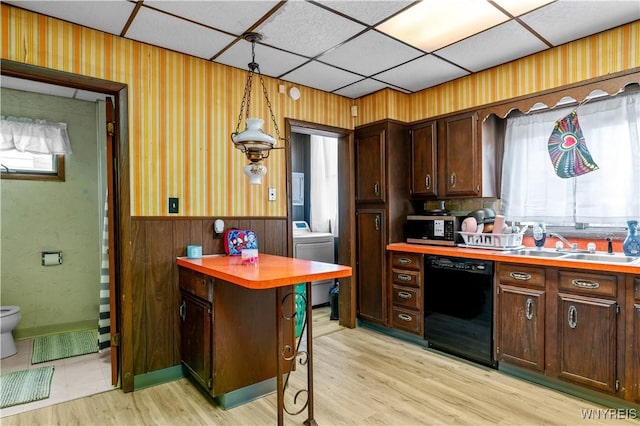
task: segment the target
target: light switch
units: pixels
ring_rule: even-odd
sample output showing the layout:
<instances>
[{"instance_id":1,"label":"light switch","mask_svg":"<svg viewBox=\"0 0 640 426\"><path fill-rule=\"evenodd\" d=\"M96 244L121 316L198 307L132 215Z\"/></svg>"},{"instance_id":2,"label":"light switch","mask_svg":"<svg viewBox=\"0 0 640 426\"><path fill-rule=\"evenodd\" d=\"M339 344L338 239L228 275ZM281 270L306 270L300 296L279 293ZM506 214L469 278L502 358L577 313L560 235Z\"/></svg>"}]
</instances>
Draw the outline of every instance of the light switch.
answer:
<instances>
[{"instance_id":1,"label":"light switch","mask_svg":"<svg viewBox=\"0 0 640 426\"><path fill-rule=\"evenodd\" d=\"M171 213L178 213L179 211L179 200L178 198L170 197L169 199L168 208L168 212Z\"/></svg>"},{"instance_id":2,"label":"light switch","mask_svg":"<svg viewBox=\"0 0 640 426\"><path fill-rule=\"evenodd\" d=\"M268 201L276 201L276 188L274 187L269 187L268 190Z\"/></svg>"}]
</instances>

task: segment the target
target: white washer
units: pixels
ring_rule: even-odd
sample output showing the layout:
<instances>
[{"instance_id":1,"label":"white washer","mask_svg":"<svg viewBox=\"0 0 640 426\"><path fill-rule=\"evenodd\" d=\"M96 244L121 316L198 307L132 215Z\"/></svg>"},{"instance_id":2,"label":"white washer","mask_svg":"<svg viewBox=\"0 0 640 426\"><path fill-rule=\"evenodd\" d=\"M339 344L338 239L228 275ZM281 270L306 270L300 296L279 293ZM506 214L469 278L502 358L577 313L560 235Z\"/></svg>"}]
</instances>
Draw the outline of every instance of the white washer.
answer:
<instances>
[{"instance_id":1,"label":"white washer","mask_svg":"<svg viewBox=\"0 0 640 426\"><path fill-rule=\"evenodd\" d=\"M332 233L314 232L311 231L306 221L293 221L293 252L294 258L317 261L328 263L335 263L334 250L334 237ZM312 282L312 306L323 305L329 303L329 296L328 292L334 281L333 279Z\"/></svg>"}]
</instances>

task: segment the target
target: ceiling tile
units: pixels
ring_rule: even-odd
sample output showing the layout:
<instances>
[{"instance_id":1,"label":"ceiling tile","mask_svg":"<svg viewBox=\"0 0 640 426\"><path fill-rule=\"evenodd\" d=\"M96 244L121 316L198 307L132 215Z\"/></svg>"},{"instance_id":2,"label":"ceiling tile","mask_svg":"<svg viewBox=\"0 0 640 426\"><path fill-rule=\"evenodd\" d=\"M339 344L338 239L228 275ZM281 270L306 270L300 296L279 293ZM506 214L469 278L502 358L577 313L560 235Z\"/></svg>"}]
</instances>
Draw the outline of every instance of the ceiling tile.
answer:
<instances>
[{"instance_id":1,"label":"ceiling tile","mask_svg":"<svg viewBox=\"0 0 640 426\"><path fill-rule=\"evenodd\" d=\"M263 45L256 44L255 51L255 60L259 64L261 73L268 76L277 77L300 65L309 60L309 59ZM216 62L242 69L248 70L248 65L251 60L251 43L241 39L222 54L216 58Z\"/></svg>"},{"instance_id":2,"label":"ceiling tile","mask_svg":"<svg viewBox=\"0 0 640 426\"><path fill-rule=\"evenodd\" d=\"M370 78L367 78L335 91L333 93L354 99L358 98L383 89L384 89L390 86L385 83L380 82ZM399 90L398 89L394 87L395 90Z\"/></svg>"},{"instance_id":3,"label":"ceiling tile","mask_svg":"<svg viewBox=\"0 0 640 426\"><path fill-rule=\"evenodd\" d=\"M208 59L232 42L235 38L214 30L147 8L141 8L126 33L126 37L161 47ZM158 31L159 27L163 31Z\"/></svg>"},{"instance_id":4,"label":"ceiling tile","mask_svg":"<svg viewBox=\"0 0 640 426\"><path fill-rule=\"evenodd\" d=\"M423 0L375 28L409 44L417 47L427 52L431 52L503 22L510 18L488 2L475 0Z\"/></svg>"},{"instance_id":5,"label":"ceiling tile","mask_svg":"<svg viewBox=\"0 0 640 426\"><path fill-rule=\"evenodd\" d=\"M517 17L525 13L529 12L546 4L548 4L557 0L492 0L497 4L511 14L512 16Z\"/></svg>"},{"instance_id":6,"label":"ceiling tile","mask_svg":"<svg viewBox=\"0 0 640 426\"><path fill-rule=\"evenodd\" d=\"M306 1L290 1L256 30L264 35L263 43L309 57L313 57L341 43L365 29L365 27Z\"/></svg>"},{"instance_id":7,"label":"ceiling tile","mask_svg":"<svg viewBox=\"0 0 640 426\"><path fill-rule=\"evenodd\" d=\"M404 88L411 91L418 91L469 74L463 70L432 55L427 55L388 71L379 74L375 76L376 79Z\"/></svg>"},{"instance_id":8,"label":"ceiling tile","mask_svg":"<svg viewBox=\"0 0 640 426\"><path fill-rule=\"evenodd\" d=\"M420 51L395 40L375 30L371 30L349 41L333 50L316 58L320 61L334 65L353 72L368 76L385 70L391 68L397 64L406 62L424 54ZM354 57L359 59L354 61Z\"/></svg>"},{"instance_id":9,"label":"ceiling tile","mask_svg":"<svg viewBox=\"0 0 640 426\"><path fill-rule=\"evenodd\" d=\"M144 4L212 27L238 35L242 34L274 7L279 1L177 1L155 0L145 0Z\"/></svg>"},{"instance_id":10,"label":"ceiling tile","mask_svg":"<svg viewBox=\"0 0 640 426\"><path fill-rule=\"evenodd\" d=\"M611 0L605 1L590 1L559 1L520 17L523 21L544 38L554 45L558 45L603 31L636 20L640 19L640 2L636 0L615 1Z\"/></svg>"},{"instance_id":11,"label":"ceiling tile","mask_svg":"<svg viewBox=\"0 0 640 426\"><path fill-rule=\"evenodd\" d=\"M283 76L283 79L329 92L350 84L361 79L362 77L352 73L334 68L316 61L313 61Z\"/></svg>"},{"instance_id":12,"label":"ceiling tile","mask_svg":"<svg viewBox=\"0 0 640 426\"><path fill-rule=\"evenodd\" d=\"M332 1L319 1L324 5L332 9L368 25L375 25L411 4L414 1L381 1L377 0L373 1L368 1L364 0L358 1Z\"/></svg>"},{"instance_id":13,"label":"ceiling tile","mask_svg":"<svg viewBox=\"0 0 640 426\"><path fill-rule=\"evenodd\" d=\"M10 4L63 20L99 30L113 34L120 34L124 28L136 4L123 0L99 1L87 1L83 2L77 1L3 1L1 2Z\"/></svg>"},{"instance_id":14,"label":"ceiling tile","mask_svg":"<svg viewBox=\"0 0 640 426\"><path fill-rule=\"evenodd\" d=\"M474 72L511 61L545 49L548 46L515 21L510 21L503 24L449 46L433 53Z\"/></svg>"}]
</instances>

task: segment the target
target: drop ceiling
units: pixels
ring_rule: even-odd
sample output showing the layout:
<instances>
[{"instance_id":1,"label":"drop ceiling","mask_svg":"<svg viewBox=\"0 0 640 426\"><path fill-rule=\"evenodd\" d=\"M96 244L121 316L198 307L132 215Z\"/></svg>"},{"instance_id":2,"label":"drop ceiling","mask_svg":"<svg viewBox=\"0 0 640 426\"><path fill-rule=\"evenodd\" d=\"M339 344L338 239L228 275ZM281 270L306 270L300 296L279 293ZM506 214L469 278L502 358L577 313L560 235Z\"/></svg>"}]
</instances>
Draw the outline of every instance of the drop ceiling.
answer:
<instances>
[{"instance_id":1,"label":"drop ceiling","mask_svg":"<svg viewBox=\"0 0 640 426\"><path fill-rule=\"evenodd\" d=\"M351 1L179 1L153 0L59 1L1 1L8 4L130 39L246 70L251 59L251 44L241 36L248 31L259 32L264 38L255 47L255 58L262 74L351 98L358 98L387 87L405 93L412 93L581 38L640 19L640 2L636 0L557 0L495 0Z\"/></svg>"}]
</instances>

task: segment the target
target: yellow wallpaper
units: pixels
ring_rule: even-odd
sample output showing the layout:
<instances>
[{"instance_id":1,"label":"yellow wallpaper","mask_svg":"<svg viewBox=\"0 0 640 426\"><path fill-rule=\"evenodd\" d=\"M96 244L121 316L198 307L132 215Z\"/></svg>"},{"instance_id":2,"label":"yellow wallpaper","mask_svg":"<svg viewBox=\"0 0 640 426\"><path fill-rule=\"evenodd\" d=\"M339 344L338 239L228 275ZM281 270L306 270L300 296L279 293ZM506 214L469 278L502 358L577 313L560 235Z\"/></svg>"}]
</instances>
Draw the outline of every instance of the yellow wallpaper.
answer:
<instances>
[{"instance_id":1,"label":"yellow wallpaper","mask_svg":"<svg viewBox=\"0 0 640 426\"><path fill-rule=\"evenodd\" d=\"M232 146L229 135L235 129L247 71L229 67L92 30L2 4L1 58L93 77L126 83L129 89L129 137L131 161L131 214L137 216L167 216L167 197L180 197L180 216L286 216L284 151L274 150L265 162L268 172L261 185L250 185L242 170L246 162L245 157ZM297 102L278 92L278 84L292 85L283 81L264 77L265 83L282 137L285 117L343 128L354 128L350 111L353 100L300 86L301 97ZM268 110L256 76L252 101L252 115L269 118ZM275 187L279 196L276 202L267 202L267 187ZM265 130L275 135L272 122L265 119Z\"/></svg>"},{"instance_id":2,"label":"yellow wallpaper","mask_svg":"<svg viewBox=\"0 0 640 426\"><path fill-rule=\"evenodd\" d=\"M166 216L167 198L173 195L181 200L180 216L286 216L286 205L283 151L274 150L265 164L269 170L260 186L250 185L241 171L247 161L232 145L229 135L235 128L247 71L224 66L85 28L2 4L1 58L89 76L126 83L129 88L129 117L130 133L132 216ZM640 21L636 22L410 95L387 89L356 100L358 114L355 120L350 116L353 100L301 86L301 98L297 102L278 92L278 85L291 83L264 77L280 130L284 136L284 117L344 128L349 128L387 118L409 122L540 91L640 66ZM252 111L263 118L269 116L262 94L254 91L259 85L255 79ZM267 202L267 189L276 186L278 202ZM272 123L268 119L264 129L273 134Z\"/></svg>"},{"instance_id":3,"label":"yellow wallpaper","mask_svg":"<svg viewBox=\"0 0 640 426\"><path fill-rule=\"evenodd\" d=\"M464 109L495 102L594 78L640 66L640 20L629 24L570 43L465 77L407 96L408 101L406 116L397 109L396 99L387 96L383 91L358 99L358 114L357 126L389 117L411 122Z\"/></svg>"}]
</instances>

